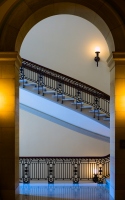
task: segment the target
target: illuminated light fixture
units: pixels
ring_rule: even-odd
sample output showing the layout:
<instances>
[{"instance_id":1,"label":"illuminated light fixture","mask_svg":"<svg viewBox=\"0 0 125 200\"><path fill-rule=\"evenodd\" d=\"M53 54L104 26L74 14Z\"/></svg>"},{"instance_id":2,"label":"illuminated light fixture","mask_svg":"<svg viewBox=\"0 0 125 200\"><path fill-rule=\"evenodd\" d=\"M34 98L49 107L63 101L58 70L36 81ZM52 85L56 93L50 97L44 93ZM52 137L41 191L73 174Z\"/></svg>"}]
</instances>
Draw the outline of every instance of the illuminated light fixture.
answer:
<instances>
[{"instance_id":1,"label":"illuminated light fixture","mask_svg":"<svg viewBox=\"0 0 125 200\"><path fill-rule=\"evenodd\" d=\"M96 47L95 50L96 56L94 60L97 62L97 66L98 68L98 63L100 60L99 55L100 51L100 47Z\"/></svg>"}]
</instances>

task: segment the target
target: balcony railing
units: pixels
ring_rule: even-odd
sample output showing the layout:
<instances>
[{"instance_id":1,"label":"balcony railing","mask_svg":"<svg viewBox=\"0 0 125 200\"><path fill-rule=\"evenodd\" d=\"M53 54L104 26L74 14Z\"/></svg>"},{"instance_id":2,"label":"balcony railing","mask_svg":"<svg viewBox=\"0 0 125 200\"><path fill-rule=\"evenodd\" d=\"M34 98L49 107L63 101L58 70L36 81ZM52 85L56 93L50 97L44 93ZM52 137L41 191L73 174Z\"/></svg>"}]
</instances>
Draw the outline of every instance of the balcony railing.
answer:
<instances>
[{"instance_id":1,"label":"balcony railing","mask_svg":"<svg viewBox=\"0 0 125 200\"><path fill-rule=\"evenodd\" d=\"M27 60L23 59L22 65L20 69L20 79L22 79L23 83L23 88L25 85L25 79L26 79L35 83L38 85L38 95L40 92L40 87L46 87L51 89L57 92L57 101L58 99L58 95L62 95L62 104L63 102L63 95L66 95L75 99L76 103L76 107L77 109L77 104L81 104L81 112L82 110L82 104L85 103L92 106L94 109L94 117L96 116L95 113L99 113L99 111L101 111L107 114L108 118L110 114L109 109L110 100L110 96L95 88L91 86L79 81L75 79L47 68L34 63ZM98 116L98 121L99 119L99 114Z\"/></svg>"},{"instance_id":2,"label":"balcony railing","mask_svg":"<svg viewBox=\"0 0 125 200\"><path fill-rule=\"evenodd\" d=\"M93 179L96 174L98 178L98 182L102 183L104 179L104 178L109 177L110 173L110 155L106 155L108 156L100 157L20 157L19 160L19 175L20 181L23 181L24 183L28 183L32 180L42 181L43 180L47 180L49 184L50 183L55 183L53 182L57 180L62 181L66 180L67 181L73 181L73 183L79 183L79 181L88 180L93 180Z\"/></svg>"}]
</instances>

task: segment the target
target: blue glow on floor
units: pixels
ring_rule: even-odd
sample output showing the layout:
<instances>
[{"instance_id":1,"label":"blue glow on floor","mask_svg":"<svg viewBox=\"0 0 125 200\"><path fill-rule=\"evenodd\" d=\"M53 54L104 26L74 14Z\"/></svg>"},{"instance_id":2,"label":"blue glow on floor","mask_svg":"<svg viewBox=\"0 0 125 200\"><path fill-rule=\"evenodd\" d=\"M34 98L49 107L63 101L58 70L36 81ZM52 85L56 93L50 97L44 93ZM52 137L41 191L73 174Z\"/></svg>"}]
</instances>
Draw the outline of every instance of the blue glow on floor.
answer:
<instances>
[{"instance_id":1,"label":"blue glow on floor","mask_svg":"<svg viewBox=\"0 0 125 200\"><path fill-rule=\"evenodd\" d=\"M20 200L26 200L24 199L33 200L39 200L48 199L46 200L55 199L61 199L66 200L70 199L75 200L112 200L112 199L109 194L109 189L103 184L104 185L88 184L79 184L61 183L53 184L43 183L39 183L23 184L21 183L19 187L19 190L21 195Z\"/></svg>"}]
</instances>

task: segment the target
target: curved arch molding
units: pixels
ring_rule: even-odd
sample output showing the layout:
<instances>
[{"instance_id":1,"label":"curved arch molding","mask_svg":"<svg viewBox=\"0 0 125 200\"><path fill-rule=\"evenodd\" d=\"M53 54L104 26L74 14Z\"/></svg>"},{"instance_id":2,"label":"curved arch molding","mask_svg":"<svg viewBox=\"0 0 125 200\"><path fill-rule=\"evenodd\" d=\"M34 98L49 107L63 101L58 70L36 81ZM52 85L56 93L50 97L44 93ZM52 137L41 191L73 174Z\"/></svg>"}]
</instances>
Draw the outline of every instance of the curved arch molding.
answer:
<instances>
[{"instance_id":1,"label":"curved arch molding","mask_svg":"<svg viewBox=\"0 0 125 200\"><path fill-rule=\"evenodd\" d=\"M28 32L35 24L44 19L51 16L61 14L69 14L78 16L84 18L89 21L97 27L101 32L105 38L107 42L110 52L115 51L119 52L125 51L125 46L123 41L125 41L125 32L122 20L116 10L111 7L106 1L101 0L97 0L95 5L95 0L62 0L40 0L42 1L34 0L19 0L11 7L5 17L1 24L0 35L0 51L19 51L21 45L24 38Z\"/></svg>"}]
</instances>

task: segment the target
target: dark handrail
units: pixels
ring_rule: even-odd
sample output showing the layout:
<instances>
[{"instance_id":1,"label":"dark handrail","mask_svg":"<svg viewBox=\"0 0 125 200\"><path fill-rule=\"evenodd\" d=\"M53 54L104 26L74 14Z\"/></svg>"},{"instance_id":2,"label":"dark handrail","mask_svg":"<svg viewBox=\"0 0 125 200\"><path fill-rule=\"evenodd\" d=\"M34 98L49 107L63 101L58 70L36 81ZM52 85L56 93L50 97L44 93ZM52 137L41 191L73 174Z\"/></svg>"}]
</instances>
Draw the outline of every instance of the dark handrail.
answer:
<instances>
[{"instance_id":1,"label":"dark handrail","mask_svg":"<svg viewBox=\"0 0 125 200\"><path fill-rule=\"evenodd\" d=\"M110 96L103 92L89 85L78 80L63 74L45 67L30 61L23 58L23 62L22 63L25 67L26 68L38 73L38 72L42 72L47 75L49 76L47 77L53 78L55 81L55 79L59 81L63 81L61 82L66 83L70 86L74 86L76 88L91 94L96 94L97 97L101 98L105 98L106 100L110 100Z\"/></svg>"},{"instance_id":2,"label":"dark handrail","mask_svg":"<svg viewBox=\"0 0 125 200\"><path fill-rule=\"evenodd\" d=\"M42 66L32 62L25 59L23 59L22 65L20 69L20 77L23 81L23 88L24 86L24 79L26 79L38 84L38 94L40 93L39 88L41 87L43 88L44 86L49 88L57 92L57 102L58 100L58 95L62 95L62 103L64 102L63 97L63 95L66 95L75 99L76 107L77 109L77 104L80 104L81 108L80 106L81 112L83 108L82 104L85 103L92 106L94 109L94 119L96 115L97 116L99 121L99 112L100 110L104 112L107 116L105 117L109 117L110 113L109 110L110 96L99 90L87 84L77 80L68 76L55 71ZM43 96L45 92L42 91Z\"/></svg>"},{"instance_id":3,"label":"dark handrail","mask_svg":"<svg viewBox=\"0 0 125 200\"><path fill-rule=\"evenodd\" d=\"M55 159L53 158L57 159L62 158L60 159L64 158L64 159L68 158L69 160L69 158L78 159L103 159L111 157L110 156L110 154L109 154L105 156L41 156L43 157L39 156L35 157L37 156L23 156L19 157L19 159L26 158L30 159L31 157L31 159L34 158L38 159L41 158L50 158Z\"/></svg>"}]
</instances>

